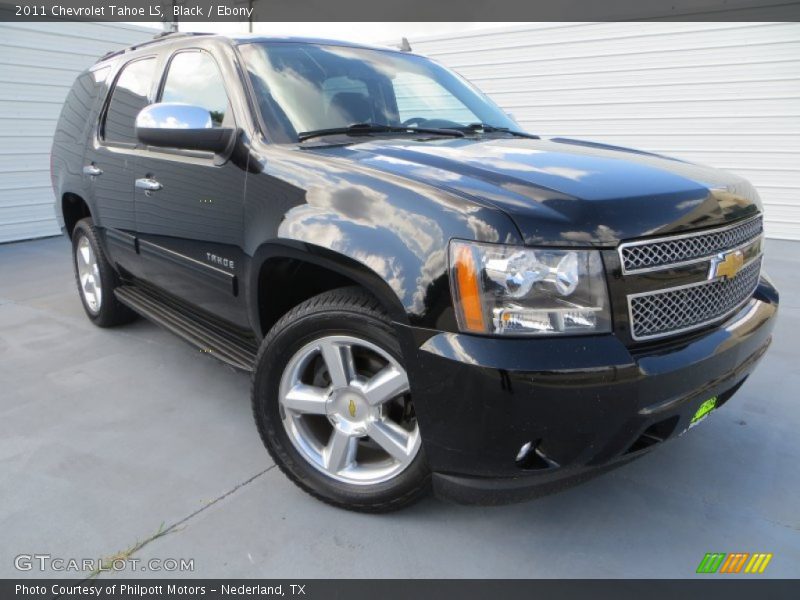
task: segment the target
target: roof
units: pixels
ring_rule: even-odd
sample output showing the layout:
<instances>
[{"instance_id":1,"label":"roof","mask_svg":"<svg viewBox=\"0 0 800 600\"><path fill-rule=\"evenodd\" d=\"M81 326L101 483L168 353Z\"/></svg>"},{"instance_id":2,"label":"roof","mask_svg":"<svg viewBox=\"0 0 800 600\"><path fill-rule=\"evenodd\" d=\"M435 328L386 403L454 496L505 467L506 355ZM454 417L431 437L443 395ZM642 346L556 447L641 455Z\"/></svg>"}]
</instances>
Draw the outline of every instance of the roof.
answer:
<instances>
[{"instance_id":1,"label":"roof","mask_svg":"<svg viewBox=\"0 0 800 600\"><path fill-rule=\"evenodd\" d=\"M363 49L398 52L402 51L392 47L363 44L347 41L322 38L317 38L290 36L267 36L256 34L240 34L221 37L227 37L238 44L249 43L297 43L349 47Z\"/></svg>"},{"instance_id":2,"label":"roof","mask_svg":"<svg viewBox=\"0 0 800 600\"><path fill-rule=\"evenodd\" d=\"M405 52L391 47L369 45L346 41L317 38L286 36L267 36L256 34L222 34L195 32L166 32L157 35L151 40L136 44L127 48L110 52L100 58L97 62L101 62L108 59L152 45L190 38L195 37L208 37L227 40L234 44L255 43L292 43L326 45L395 52Z\"/></svg>"}]
</instances>

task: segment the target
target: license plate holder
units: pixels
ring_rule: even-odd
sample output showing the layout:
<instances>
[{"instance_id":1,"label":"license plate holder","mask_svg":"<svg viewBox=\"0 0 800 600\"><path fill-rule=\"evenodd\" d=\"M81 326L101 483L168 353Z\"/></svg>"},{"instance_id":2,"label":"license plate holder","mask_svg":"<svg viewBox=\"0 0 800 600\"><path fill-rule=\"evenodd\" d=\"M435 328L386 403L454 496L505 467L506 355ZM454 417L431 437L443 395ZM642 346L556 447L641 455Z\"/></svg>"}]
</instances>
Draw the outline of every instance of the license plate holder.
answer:
<instances>
[{"instance_id":1,"label":"license plate holder","mask_svg":"<svg viewBox=\"0 0 800 600\"><path fill-rule=\"evenodd\" d=\"M688 429L690 429L697 425L708 417L708 416L717 406L718 396L714 396L702 402L694 414L690 422Z\"/></svg>"}]
</instances>

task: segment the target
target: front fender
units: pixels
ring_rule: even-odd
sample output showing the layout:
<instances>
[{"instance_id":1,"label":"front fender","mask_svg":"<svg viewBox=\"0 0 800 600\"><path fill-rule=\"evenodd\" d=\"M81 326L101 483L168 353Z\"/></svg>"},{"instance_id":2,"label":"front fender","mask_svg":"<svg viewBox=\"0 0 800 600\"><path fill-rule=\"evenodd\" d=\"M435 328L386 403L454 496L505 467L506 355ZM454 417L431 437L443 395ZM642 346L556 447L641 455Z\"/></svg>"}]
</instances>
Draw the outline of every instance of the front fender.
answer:
<instances>
[{"instance_id":1,"label":"front fender","mask_svg":"<svg viewBox=\"0 0 800 600\"><path fill-rule=\"evenodd\" d=\"M450 331L457 330L450 300L446 249L451 238L514 244L522 243L518 229L505 213L466 197L419 182L365 167L350 161L303 150L268 149L253 153L252 160L260 161L260 174L249 176L246 215L246 253L254 257L251 278L256 276L268 253L291 247L297 258L325 262L363 284L390 305L398 308L396 320L417 326ZM265 232L275 236L257 244L255 240L265 240Z\"/></svg>"}]
</instances>

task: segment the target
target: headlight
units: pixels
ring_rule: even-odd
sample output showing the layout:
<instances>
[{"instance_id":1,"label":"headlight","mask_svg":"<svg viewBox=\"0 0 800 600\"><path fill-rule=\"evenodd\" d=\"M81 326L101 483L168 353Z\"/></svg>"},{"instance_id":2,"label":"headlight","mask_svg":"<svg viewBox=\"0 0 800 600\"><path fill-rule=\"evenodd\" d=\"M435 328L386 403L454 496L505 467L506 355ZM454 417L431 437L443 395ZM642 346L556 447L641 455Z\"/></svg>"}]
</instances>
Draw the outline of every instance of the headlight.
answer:
<instances>
[{"instance_id":1,"label":"headlight","mask_svg":"<svg viewBox=\"0 0 800 600\"><path fill-rule=\"evenodd\" d=\"M451 288L459 328L466 332L502 335L553 335L610 332L611 326L606 280L599 252L594 250L564 250L517 247L452 240L449 249Z\"/></svg>"}]
</instances>

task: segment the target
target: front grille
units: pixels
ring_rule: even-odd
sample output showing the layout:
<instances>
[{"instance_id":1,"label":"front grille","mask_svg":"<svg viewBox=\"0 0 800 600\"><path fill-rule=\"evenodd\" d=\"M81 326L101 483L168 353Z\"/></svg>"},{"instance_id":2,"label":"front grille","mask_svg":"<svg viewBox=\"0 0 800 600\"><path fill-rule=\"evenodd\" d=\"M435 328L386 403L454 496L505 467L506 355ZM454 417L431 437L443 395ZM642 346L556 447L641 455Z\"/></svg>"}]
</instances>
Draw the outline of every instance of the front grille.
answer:
<instances>
[{"instance_id":1,"label":"front grille","mask_svg":"<svg viewBox=\"0 0 800 600\"><path fill-rule=\"evenodd\" d=\"M758 284L762 259L758 257L745 266L731 279L719 279L653 292L631 295L628 299L632 337L637 340L644 340L695 329L723 318L750 297Z\"/></svg>"},{"instance_id":2,"label":"front grille","mask_svg":"<svg viewBox=\"0 0 800 600\"><path fill-rule=\"evenodd\" d=\"M620 254L623 270L627 274L655 270L704 260L718 253L741 245L760 235L763 230L762 218L758 217L743 223L725 228L665 238L626 243L620 246Z\"/></svg>"}]
</instances>

